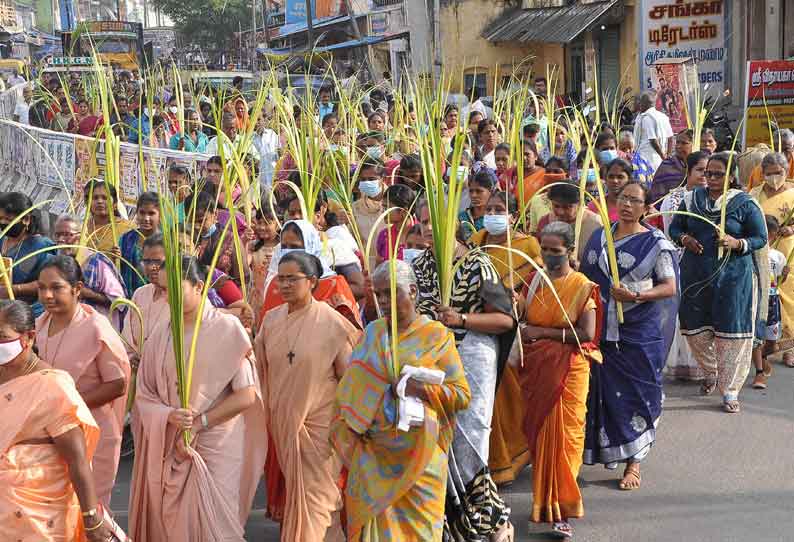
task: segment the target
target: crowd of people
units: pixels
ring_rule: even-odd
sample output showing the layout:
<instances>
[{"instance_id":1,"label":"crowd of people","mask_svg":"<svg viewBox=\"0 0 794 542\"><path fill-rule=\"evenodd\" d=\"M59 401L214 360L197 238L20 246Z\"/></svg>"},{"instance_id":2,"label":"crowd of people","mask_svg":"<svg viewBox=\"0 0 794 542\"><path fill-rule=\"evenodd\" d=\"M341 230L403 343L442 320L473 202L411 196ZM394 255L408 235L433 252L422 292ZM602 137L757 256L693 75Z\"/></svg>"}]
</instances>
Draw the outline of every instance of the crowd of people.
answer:
<instances>
[{"instance_id":1,"label":"crowd of people","mask_svg":"<svg viewBox=\"0 0 794 542\"><path fill-rule=\"evenodd\" d=\"M130 538L150 542L241 540L258 485L264 480L269 517L280 523L282 542L412 540L513 542L516 538L509 508L499 493L530 464L532 469L531 521L549 523L562 538L574 535L570 520L585 515L577 478L582 465L624 466L615 487L629 491L642 487L640 463L650 460L662 411L664 376L698 381L703 396L718 391L724 412L740 413L740 392L752 367L754 388L766 388L773 355L794 368L794 281L786 281L794 237L794 133L779 130L779 148L733 154L718 150L714 133L673 132L651 93L639 95L634 127L593 126L593 148L572 139L573 128L529 105L520 149L510 149L502 120L478 99L463 109L451 104L433 124L420 126L412 109L406 120L414 131L439 129L448 153L462 145L465 175L450 295L443 293L425 174L416 144L394 145L393 102L379 90L360 108L368 131L346 134L334 105L334 88L320 90L316 116L332 154L343 137L354 137L355 198L350 213L328 185L309 210L283 180L300 186L301 176L268 106L251 127L252 108L241 94L232 94L222 113L220 142L202 101L196 111L183 99L185 129L175 123L174 96L117 96L114 129L153 144L211 156L200 180L178 165L167 170L168 193L144 192L127 217L113 185L95 178L85 187L86 217L60 216L46 233L29 197L17 192L0 194L1 252L13 275L0 289L0 392L6 414L0 422L0 539L113 541L114 520L107 513L124 443L125 420L130 419L134 454L129 513ZM249 220L226 202L218 145L237 145L264 193ZM189 405L181 401L168 289L181 280L184 345L194 343ZM99 122L83 97L60 97L47 127L94 136ZM164 198L178 202L182 277L168 277ZM232 221L246 244L242 255L224 227ZM374 247L367 255L351 234L353 224ZM597 178L605 179L607 209L599 210ZM141 312L110 309L121 299L131 299ZM72 102L81 108L68 122L61 118ZM155 111L131 109L138 103L155 103ZM534 89L542 97L546 81L539 77Z\"/></svg>"}]
</instances>

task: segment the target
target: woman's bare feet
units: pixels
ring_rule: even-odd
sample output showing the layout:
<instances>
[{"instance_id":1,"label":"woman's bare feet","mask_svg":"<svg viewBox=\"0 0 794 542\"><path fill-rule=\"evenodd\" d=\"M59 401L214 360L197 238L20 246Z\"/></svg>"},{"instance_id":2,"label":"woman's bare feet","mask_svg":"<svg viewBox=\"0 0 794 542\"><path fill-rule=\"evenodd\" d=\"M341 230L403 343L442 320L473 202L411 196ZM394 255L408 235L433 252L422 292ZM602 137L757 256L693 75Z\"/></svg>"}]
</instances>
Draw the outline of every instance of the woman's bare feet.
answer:
<instances>
[{"instance_id":1,"label":"woman's bare feet","mask_svg":"<svg viewBox=\"0 0 794 542\"><path fill-rule=\"evenodd\" d=\"M641 483L640 464L635 462L633 463L628 463L624 471L624 477L619 483L619 488L626 491L640 489Z\"/></svg>"}]
</instances>

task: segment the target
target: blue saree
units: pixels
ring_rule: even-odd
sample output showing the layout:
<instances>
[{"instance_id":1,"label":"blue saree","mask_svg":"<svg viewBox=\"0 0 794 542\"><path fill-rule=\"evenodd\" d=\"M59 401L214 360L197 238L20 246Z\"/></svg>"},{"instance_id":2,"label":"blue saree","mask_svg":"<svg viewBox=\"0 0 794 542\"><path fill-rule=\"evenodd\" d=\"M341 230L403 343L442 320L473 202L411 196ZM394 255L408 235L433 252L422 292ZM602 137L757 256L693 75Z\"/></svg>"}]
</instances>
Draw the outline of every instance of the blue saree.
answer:
<instances>
[{"instance_id":1,"label":"blue saree","mask_svg":"<svg viewBox=\"0 0 794 542\"><path fill-rule=\"evenodd\" d=\"M603 364L592 364L587 409L584 457L585 464L603 463L609 466L628 459L639 461L646 455L655 439L655 430L662 411L662 372L675 331L678 295L665 299L641 303L623 302L624 323L619 324L616 303L609 293L612 282L608 266L604 231L602 227L594 233L587 245L581 271L591 280L598 284L606 316L600 341ZM674 247L658 229L645 225L646 231L617 240L615 244L621 285L634 292L648 290L660 281L677 276L677 258Z\"/></svg>"},{"instance_id":2,"label":"blue saree","mask_svg":"<svg viewBox=\"0 0 794 542\"><path fill-rule=\"evenodd\" d=\"M45 262L56 254L55 250L41 253L29 258L25 257L40 250L55 246L52 240L44 236L36 234L27 237L18 245L6 250L4 239L0 239L3 247L2 255L13 259L12 284L26 284L37 280L42 266ZM43 304L39 303L37 296L20 296L18 299L26 302L31 305L36 318L44 312Z\"/></svg>"},{"instance_id":3,"label":"blue saree","mask_svg":"<svg viewBox=\"0 0 794 542\"><path fill-rule=\"evenodd\" d=\"M727 258L721 262L717 258L717 233L715 228L702 220L682 215L675 215L669 229L670 237L677 240L684 234L692 235L703 247L703 253L699 255L685 250L681 262L681 282L683 298L680 314L681 330L684 335L694 335L706 331L713 331L715 336L727 339L745 339L753 337L756 320L763 320L754 304L753 293L753 282L761 280L762 274L754 255L768 244L764 215L758 203L748 194L738 190L729 190L726 212L726 233L735 238L745 240L748 250L729 252ZM711 203L706 188L697 188L686 194L679 210L700 215L716 225L720 223L721 199ZM759 283L755 292L765 291Z\"/></svg>"}]
</instances>

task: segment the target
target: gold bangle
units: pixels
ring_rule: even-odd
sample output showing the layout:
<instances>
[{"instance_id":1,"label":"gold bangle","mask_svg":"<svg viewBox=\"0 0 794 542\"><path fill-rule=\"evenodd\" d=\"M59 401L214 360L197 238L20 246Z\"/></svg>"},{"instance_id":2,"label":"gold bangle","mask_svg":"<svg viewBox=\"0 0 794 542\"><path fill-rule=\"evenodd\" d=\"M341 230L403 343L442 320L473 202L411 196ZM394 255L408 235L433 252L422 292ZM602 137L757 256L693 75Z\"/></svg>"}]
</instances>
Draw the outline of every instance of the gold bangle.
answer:
<instances>
[{"instance_id":1,"label":"gold bangle","mask_svg":"<svg viewBox=\"0 0 794 542\"><path fill-rule=\"evenodd\" d=\"M96 530L100 528L104 523L104 516L103 516L99 523L93 527L89 528L84 525L84 531L87 532L91 532Z\"/></svg>"}]
</instances>

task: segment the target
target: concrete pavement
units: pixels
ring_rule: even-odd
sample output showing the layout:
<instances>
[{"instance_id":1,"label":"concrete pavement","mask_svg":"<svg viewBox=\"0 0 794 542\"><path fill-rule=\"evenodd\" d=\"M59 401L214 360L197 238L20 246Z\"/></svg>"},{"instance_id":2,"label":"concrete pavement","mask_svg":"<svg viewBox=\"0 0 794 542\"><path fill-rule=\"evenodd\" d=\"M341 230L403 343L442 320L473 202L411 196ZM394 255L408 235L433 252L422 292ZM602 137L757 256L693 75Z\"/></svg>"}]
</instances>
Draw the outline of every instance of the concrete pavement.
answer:
<instances>
[{"instance_id":1,"label":"concrete pavement","mask_svg":"<svg viewBox=\"0 0 794 542\"><path fill-rule=\"evenodd\" d=\"M574 523L576 542L629 541L654 542L780 542L794 541L794 371L776 363L768 391L760 392L749 388L749 380L742 393L742 412L737 415L722 413L718 396L703 398L698 395L699 385L666 381L666 400L655 447L643 465L641 489L631 492L618 491L617 482L622 470L608 471L600 467L583 467L580 478L585 504L586 517ZM502 492L511 507L518 541L554 540L547 525L530 525L528 521L531 498L531 472L528 468L516 483ZM278 542L278 527L263 516L264 498L260 491L245 533L249 542ZM131 461L124 461L114 493L112 506L120 522L125 525Z\"/></svg>"}]
</instances>

